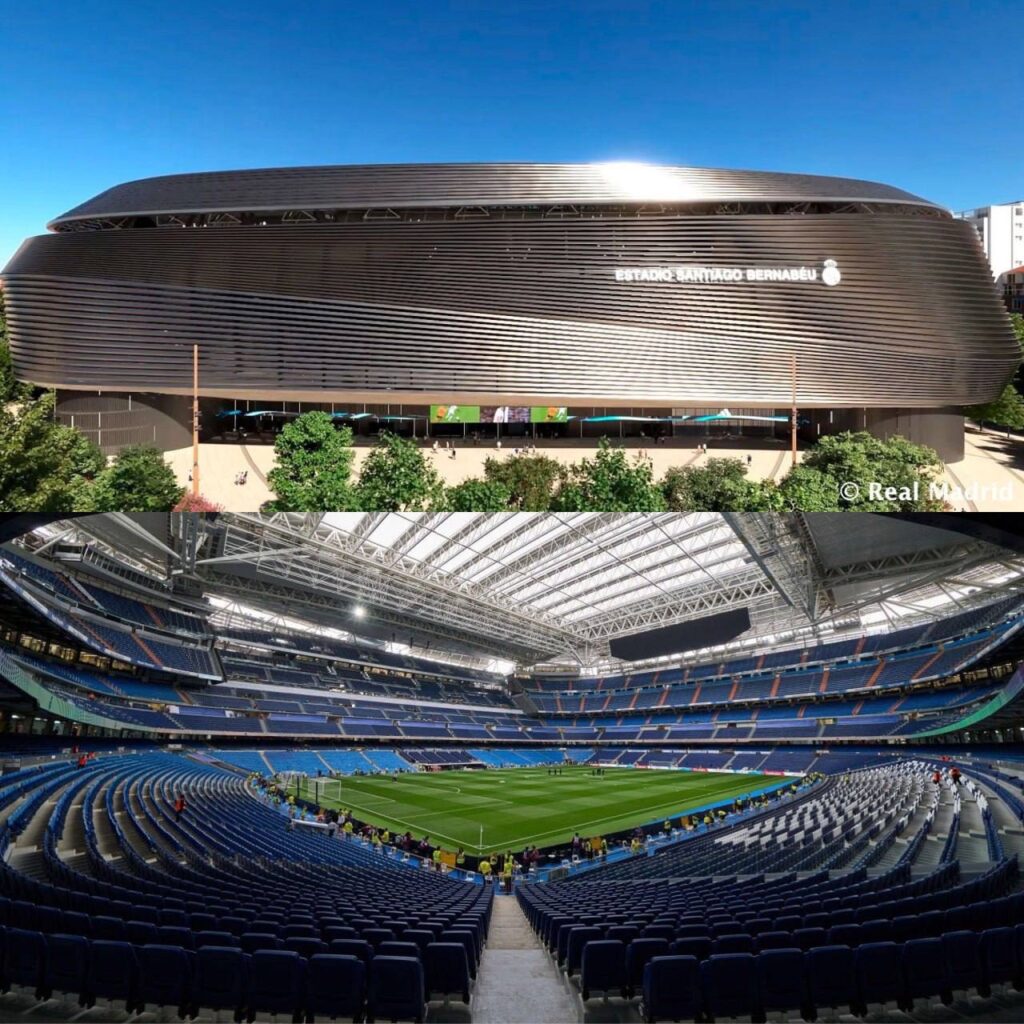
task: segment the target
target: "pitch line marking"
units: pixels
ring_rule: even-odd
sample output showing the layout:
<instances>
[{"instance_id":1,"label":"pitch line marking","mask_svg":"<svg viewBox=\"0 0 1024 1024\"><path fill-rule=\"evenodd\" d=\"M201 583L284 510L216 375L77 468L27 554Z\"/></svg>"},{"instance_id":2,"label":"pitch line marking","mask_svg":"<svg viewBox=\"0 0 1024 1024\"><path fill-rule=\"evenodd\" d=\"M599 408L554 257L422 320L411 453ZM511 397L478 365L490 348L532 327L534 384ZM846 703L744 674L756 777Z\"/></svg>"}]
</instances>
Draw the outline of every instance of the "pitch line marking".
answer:
<instances>
[{"instance_id":1,"label":"pitch line marking","mask_svg":"<svg viewBox=\"0 0 1024 1024\"><path fill-rule=\"evenodd\" d=\"M516 839L512 845L516 847L527 842L556 834L564 829L558 829ZM580 823L574 827L577 831L587 826L617 820L615 816L607 816L602 818ZM663 801L652 805L633 809L639 814L647 814L666 806ZM676 811L668 816L675 817L687 812ZM707 794L710 798L717 795L713 790ZM742 793L735 793L737 797L743 795Z\"/></svg>"},{"instance_id":2,"label":"pitch line marking","mask_svg":"<svg viewBox=\"0 0 1024 1024\"><path fill-rule=\"evenodd\" d=\"M452 837L421 825L390 815L392 821L399 823L411 831L420 831L464 848L477 850L479 852L492 847L480 847L475 844L462 842ZM493 849L504 846L516 849L532 841L555 835L567 829L561 828L523 837L517 837L498 844ZM572 827L577 831L591 825L596 825L617 820L613 815L578 823ZM648 814L667 806L663 801L650 805L646 805L634 809L637 814ZM351 801L347 801L353 808L373 812L372 808L360 807ZM426 820L431 820L439 814L447 814L447 812L437 812L424 816ZM668 816L674 817L686 812L675 811ZM717 795L715 791L711 791L707 794L710 799ZM504 801L504 802L514 807L514 801ZM737 792L736 796L744 795Z\"/></svg>"}]
</instances>

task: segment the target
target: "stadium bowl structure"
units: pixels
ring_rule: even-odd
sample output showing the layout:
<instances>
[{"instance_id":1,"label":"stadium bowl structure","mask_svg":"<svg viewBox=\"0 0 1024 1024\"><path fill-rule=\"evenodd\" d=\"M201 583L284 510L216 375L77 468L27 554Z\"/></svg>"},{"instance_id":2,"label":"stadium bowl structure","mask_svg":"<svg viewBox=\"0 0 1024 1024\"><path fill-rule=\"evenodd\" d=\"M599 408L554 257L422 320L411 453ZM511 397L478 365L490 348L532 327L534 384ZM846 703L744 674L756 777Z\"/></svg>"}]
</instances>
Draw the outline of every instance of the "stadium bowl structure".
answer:
<instances>
[{"instance_id":1,"label":"stadium bowl structure","mask_svg":"<svg viewBox=\"0 0 1024 1024\"><path fill-rule=\"evenodd\" d=\"M229 402L343 403L345 409L421 415L432 404L549 406L583 416L596 411L667 415L693 409L789 410L794 391L811 436L844 428L903 435L931 444L948 460L962 454L961 406L995 398L1020 356L972 228L932 203L887 185L832 177L611 163L582 165L493 164L314 167L175 175L118 185L53 220L50 234L27 240L3 272L18 375L61 391L60 414L88 430L106 429L104 447L147 440L172 447L188 442L193 343L200 344L200 393Z\"/></svg>"}]
</instances>

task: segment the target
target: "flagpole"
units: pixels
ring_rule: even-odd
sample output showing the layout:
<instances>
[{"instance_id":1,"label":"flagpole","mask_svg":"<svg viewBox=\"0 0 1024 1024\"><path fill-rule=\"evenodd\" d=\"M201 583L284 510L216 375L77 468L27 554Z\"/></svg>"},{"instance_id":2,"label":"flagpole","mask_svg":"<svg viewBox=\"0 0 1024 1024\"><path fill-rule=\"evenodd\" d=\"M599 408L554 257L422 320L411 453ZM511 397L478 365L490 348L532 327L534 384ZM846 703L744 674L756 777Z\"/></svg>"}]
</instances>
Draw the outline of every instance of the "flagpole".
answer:
<instances>
[{"instance_id":1,"label":"flagpole","mask_svg":"<svg viewBox=\"0 0 1024 1024\"><path fill-rule=\"evenodd\" d=\"M791 465L795 467L797 462L797 359L795 353L792 357L792 398L791 421Z\"/></svg>"}]
</instances>

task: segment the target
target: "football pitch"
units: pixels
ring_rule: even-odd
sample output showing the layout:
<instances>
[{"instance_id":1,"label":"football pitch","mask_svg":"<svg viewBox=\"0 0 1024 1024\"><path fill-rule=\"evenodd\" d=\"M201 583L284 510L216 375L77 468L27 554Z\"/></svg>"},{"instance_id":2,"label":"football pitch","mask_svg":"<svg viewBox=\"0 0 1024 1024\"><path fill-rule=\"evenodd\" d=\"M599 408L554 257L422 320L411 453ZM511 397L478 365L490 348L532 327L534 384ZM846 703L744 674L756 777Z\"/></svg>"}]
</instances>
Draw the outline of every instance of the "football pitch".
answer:
<instances>
[{"instance_id":1,"label":"football pitch","mask_svg":"<svg viewBox=\"0 0 1024 1024\"><path fill-rule=\"evenodd\" d=\"M561 776L550 776L544 767L401 774L397 776L347 776L339 780L300 779L300 796L323 807L350 808L358 819L399 832L410 830L417 839L427 834L432 841L453 850L460 846L473 855L524 849L527 845L550 846L570 841L575 831L586 837L612 833L729 800L783 781L778 778L753 774L709 773L608 768L604 776L594 776L589 767L566 767Z\"/></svg>"}]
</instances>

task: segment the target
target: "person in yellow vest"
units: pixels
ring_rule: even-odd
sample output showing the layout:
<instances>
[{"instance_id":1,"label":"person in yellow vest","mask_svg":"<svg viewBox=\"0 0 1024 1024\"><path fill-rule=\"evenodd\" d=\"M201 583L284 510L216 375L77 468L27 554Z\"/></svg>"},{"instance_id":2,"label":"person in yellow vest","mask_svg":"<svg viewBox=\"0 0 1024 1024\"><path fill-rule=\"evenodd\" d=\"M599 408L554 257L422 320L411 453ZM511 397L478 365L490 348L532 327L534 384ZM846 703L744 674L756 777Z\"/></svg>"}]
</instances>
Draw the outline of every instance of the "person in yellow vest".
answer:
<instances>
[{"instance_id":1,"label":"person in yellow vest","mask_svg":"<svg viewBox=\"0 0 1024 1024\"><path fill-rule=\"evenodd\" d=\"M384 829L383 834L382 832L381 840L384 845L389 845L391 842L391 835L388 829Z\"/></svg>"},{"instance_id":2,"label":"person in yellow vest","mask_svg":"<svg viewBox=\"0 0 1024 1024\"><path fill-rule=\"evenodd\" d=\"M344 832L347 837L351 837L353 833L353 826L352 821L349 817L345 822L343 829Z\"/></svg>"},{"instance_id":3,"label":"person in yellow vest","mask_svg":"<svg viewBox=\"0 0 1024 1024\"><path fill-rule=\"evenodd\" d=\"M712 818L710 813L706 813L704 817L703 822L706 828L710 830L712 823Z\"/></svg>"},{"instance_id":4,"label":"person in yellow vest","mask_svg":"<svg viewBox=\"0 0 1024 1024\"><path fill-rule=\"evenodd\" d=\"M479 870L483 878L485 884L486 884L491 873L491 863L487 860L482 860L479 865Z\"/></svg>"},{"instance_id":5,"label":"person in yellow vest","mask_svg":"<svg viewBox=\"0 0 1024 1024\"><path fill-rule=\"evenodd\" d=\"M441 853L441 847L435 847L431 856L433 862L434 870L440 872L442 864Z\"/></svg>"},{"instance_id":6,"label":"person in yellow vest","mask_svg":"<svg viewBox=\"0 0 1024 1024\"><path fill-rule=\"evenodd\" d=\"M509 856L505 858L503 870L503 879L506 893L511 894L512 890L513 870L513 858Z\"/></svg>"},{"instance_id":7,"label":"person in yellow vest","mask_svg":"<svg viewBox=\"0 0 1024 1024\"><path fill-rule=\"evenodd\" d=\"M382 852L382 842L381 837L378 832L374 832L372 836L372 842L374 849L374 851L378 853Z\"/></svg>"},{"instance_id":8,"label":"person in yellow vest","mask_svg":"<svg viewBox=\"0 0 1024 1024\"><path fill-rule=\"evenodd\" d=\"M606 837L602 837L600 841L601 845L601 855L603 859L607 859L608 853L608 842Z\"/></svg>"},{"instance_id":9,"label":"person in yellow vest","mask_svg":"<svg viewBox=\"0 0 1024 1024\"><path fill-rule=\"evenodd\" d=\"M663 832L666 837L670 836L672 825L671 827L671 822L669 819L665 819L663 826Z\"/></svg>"}]
</instances>

